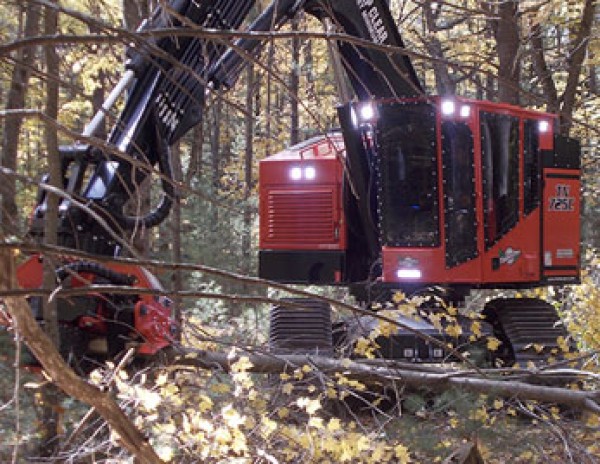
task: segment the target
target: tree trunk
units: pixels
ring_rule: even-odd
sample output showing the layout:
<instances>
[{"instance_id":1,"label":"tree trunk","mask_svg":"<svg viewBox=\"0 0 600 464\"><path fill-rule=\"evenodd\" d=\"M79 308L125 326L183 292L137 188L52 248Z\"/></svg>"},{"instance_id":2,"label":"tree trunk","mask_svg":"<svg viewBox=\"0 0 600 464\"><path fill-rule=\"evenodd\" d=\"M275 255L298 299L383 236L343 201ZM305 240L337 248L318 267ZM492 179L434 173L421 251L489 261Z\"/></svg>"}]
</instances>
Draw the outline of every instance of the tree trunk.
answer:
<instances>
[{"instance_id":1,"label":"tree trunk","mask_svg":"<svg viewBox=\"0 0 600 464\"><path fill-rule=\"evenodd\" d=\"M432 57L437 59L432 64L434 71L437 93L440 95L454 95L456 92L456 85L449 73L449 66L444 62L445 58L443 49L443 45L437 35L439 29L437 25L437 20L439 15L442 10L442 5L436 2L428 1L424 6L426 22L429 34L426 44L428 50Z\"/></svg>"},{"instance_id":2,"label":"tree trunk","mask_svg":"<svg viewBox=\"0 0 600 464\"><path fill-rule=\"evenodd\" d=\"M124 27L130 31L135 31L143 20L149 16L151 9L152 0L123 0L123 19ZM130 198L125 207L126 213L135 216L152 208L151 199L151 187L154 180L150 175L136 189L135 198ZM150 240L151 235L149 230L144 227L137 227L134 231L132 242L133 247L139 255L145 257L149 256L151 247Z\"/></svg>"},{"instance_id":3,"label":"tree trunk","mask_svg":"<svg viewBox=\"0 0 600 464\"><path fill-rule=\"evenodd\" d=\"M514 0L506 0L498 3L497 12L497 18L492 19L492 28L494 32L499 63L498 80L498 97L499 101L517 105L519 104L520 96L519 88L520 70L520 45L518 15L518 1Z\"/></svg>"},{"instance_id":4,"label":"tree trunk","mask_svg":"<svg viewBox=\"0 0 600 464\"><path fill-rule=\"evenodd\" d=\"M170 223L172 242L172 260L176 263L182 263L182 257L181 228L182 215L181 200L179 195L176 195L173 201L172 217ZM172 160L174 179L179 182L183 177L179 144L173 147L172 156ZM183 322L182 315L181 298L176 296L173 300L173 304L172 317L176 320L179 327L181 327ZM173 272L172 279L173 290L178 293L183 290L183 275L181 269L177 269Z\"/></svg>"},{"instance_id":5,"label":"tree trunk","mask_svg":"<svg viewBox=\"0 0 600 464\"><path fill-rule=\"evenodd\" d=\"M254 113L253 109L255 89L254 69L252 65L248 65L246 73L247 79L246 99L245 136L245 150L244 173L245 178L244 193L244 225L242 241L242 248L243 260L242 273L249 274L251 267L251 250L252 244L251 240L252 232L252 208L250 202L253 189L253 166L254 160L253 155L254 147L253 143L254 131Z\"/></svg>"},{"instance_id":6,"label":"tree trunk","mask_svg":"<svg viewBox=\"0 0 600 464\"><path fill-rule=\"evenodd\" d=\"M532 26L531 35L531 44L533 51L533 64L538 78L541 84L546 101L546 108L548 112L555 113L559 112L559 101L557 89L551 73L546 62L543 40L543 34L541 25L539 23Z\"/></svg>"},{"instance_id":7,"label":"tree trunk","mask_svg":"<svg viewBox=\"0 0 600 464\"><path fill-rule=\"evenodd\" d=\"M52 384L41 390L40 401L42 416L42 444L39 452L41 456L48 457L54 455L60 445L59 414L60 396ZM46 91L45 112L47 117L52 121L56 121L58 117L59 99L59 57L53 45L44 46L44 53L46 65ZM44 131L48 161L49 184L56 188L62 188L62 178L61 165L58 149L58 136L56 126L50 122L46 122ZM46 245L58 245L57 233L59 220L58 215L59 196L47 192L47 207L44 219L44 238ZM45 299L43 307L44 329L51 343L56 347L60 347L59 325L56 300ZM51 36L56 35L58 28L58 14L52 6L47 6L44 11L44 35ZM52 290L55 286L55 265L54 260L46 258L44 262L44 288Z\"/></svg>"},{"instance_id":8,"label":"tree trunk","mask_svg":"<svg viewBox=\"0 0 600 464\"><path fill-rule=\"evenodd\" d=\"M59 58L54 46L50 45L44 48L47 78L46 85L46 93L45 114L50 121L57 121L59 104ZM62 174L58 148L59 144L56 126L51 122L47 122L45 126L45 138L48 161L49 184L58 189L62 189ZM44 234L46 245L57 245L58 211L59 197L48 191L47 198L47 208L44 220L45 227ZM59 347L58 322L55 303L47 302L44 314L44 320L49 338ZM58 17L56 11L51 7L46 7L44 18L44 34L51 36L57 33ZM51 259L46 259L47 266L45 280L45 288L54 289L55 283L54 266Z\"/></svg>"},{"instance_id":9,"label":"tree trunk","mask_svg":"<svg viewBox=\"0 0 600 464\"><path fill-rule=\"evenodd\" d=\"M266 93L265 114L266 118L265 129L265 157L271 155L272 126L271 116L272 118L272 73L275 54L275 49L273 41L271 40L268 47L268 59L266 69Z\"/></svg>"},{"instance_id":10,"label":"tree trunk","mask_svg":"<svg viewBox=\"0 0 600 464\"><path fill-rule=\"evenodd\" d=\"M600 92L599 86L596 69L597 67L593 65L589 65L588 67L589 81L589 89L590 93L594 95L598 95Z\"/></svg>"},{"instance_id":11,"label":"tree trunk","mask_svg":"<svg viewBox=\"0 0 600 464\"><path fill-rule=\"evenodd\" d=\"M588 45L591 39L592 26L594 22L594 16L596 3L595 0L586 0L583 9L581 21L568 56L568 75L565 89L562 96L563 102L560 113L560 132L564 135L568 135L573 124L572 117L575 108L575 104L580 82L582 66L587 54Z\"/></svg>"},{"instance_id":12,"label":"tree trunk","mask_svg":"<svg viewBox=\"0 0 600 464\"><path fill-rule=\"evenodd\" d=\"M35 47L24 47L16 58L12 73L11 82L6 101L6 110L20 109L24 108L30 75L30 68L33 64L35 53ZM19 142L19 137L21 130L22 120L21 116L14 115L6 118L5 122L0 159L2 165L7 168L16 171ZM0 222L4 228L12 224L18 224L19 219L16 201L16 188L15 179L4 175L0 174L0 195L2 199L0 206ZM26 2L25 15L24 37L32 37L38 35L40 24L40 6L33 2ZM12 229L11 234L19 231Z\"/></svg>"},{"instance_id":13,"label":"tree trunk","mask_svg":"<svg viewBox=\"0 0 600 464\"><path fill-rule=\"evenodd\" d=\"M300 74L300 40L295 37L292 40L292 63L290 75L289 95L291 108L290 125L290 144L295 146L299 141L299 96ZM291 23L292 32L298 32L300 20L296 15Z\"/></svg>"},{"instance_id":14,"label":"tree trunk","mask_svg":"<svg viewBox=\"0 0 600 464\"><path fill-rule=\"evenodd\" d=\"M185 175L185 184L189 185L194 178L199 178L202 172L203 153L204 127L205 121L203 121L192 129L192 136L190 157L190 161L188 169Z\"/></svg>"},{"instance_id":15,"label":"tree trunk","mask_svg":"<svg viewBox=\"0 0 600 464\"><path fill-rule=\"evenodd\" d=\"M124 26L128 31L133 31L137 29L143 19L147 18L152 10L151 10L153 2L148 0L122 0L123 20Z\"/></svg>"},{"instance_id":16,"label":"tree trunk","mask_svg":"<svg viewBox=\"0 0 600 464\"><path fill-rule=\"evenodd\" d=\"M213 232L216 233L219 219L217 200L219 195L221 171L220 167L221 137L221 119L223 111L223 101L220 92L215 96L215 100L213 103L213 121L211 133L211 167L212 171L211 182L211 195L214 201L211 208L212 212L211 216L213 229Z\"/></svg>"}]
</instances>

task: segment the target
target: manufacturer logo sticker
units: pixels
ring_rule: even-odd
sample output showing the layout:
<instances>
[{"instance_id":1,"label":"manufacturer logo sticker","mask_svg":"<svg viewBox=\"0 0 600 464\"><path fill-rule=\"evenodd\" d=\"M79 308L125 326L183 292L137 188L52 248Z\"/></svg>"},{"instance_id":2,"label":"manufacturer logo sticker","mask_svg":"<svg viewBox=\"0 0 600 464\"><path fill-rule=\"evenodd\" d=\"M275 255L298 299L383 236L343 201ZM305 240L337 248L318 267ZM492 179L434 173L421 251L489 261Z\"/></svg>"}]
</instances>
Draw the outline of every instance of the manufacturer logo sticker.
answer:
<instances>
[{"instance_id":1,"label":"manufacturer logo sticker","mask_svg":"<svg viewBox=\"0 0 600 464\"><path fill-rule=\"evenodd\" d=\"M509 247L505 250L500 249L499 254L499 259L500 265L512 265L518 260L521 255L521 251L513 248Z\"/></svg>"}]
</instances>

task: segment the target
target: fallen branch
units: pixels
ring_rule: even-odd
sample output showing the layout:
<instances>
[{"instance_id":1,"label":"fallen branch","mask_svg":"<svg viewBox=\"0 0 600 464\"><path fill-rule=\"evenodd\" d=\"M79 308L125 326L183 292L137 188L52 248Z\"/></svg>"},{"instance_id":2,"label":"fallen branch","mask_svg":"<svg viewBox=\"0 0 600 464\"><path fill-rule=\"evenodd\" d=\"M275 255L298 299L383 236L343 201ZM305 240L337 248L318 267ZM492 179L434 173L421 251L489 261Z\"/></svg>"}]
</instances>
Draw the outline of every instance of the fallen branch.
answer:
<instances>
[{"instance_id":1,"label":"fallen branch","mask_svg":"<svg viewBox=\"0 0 600 464\"><path fill-rule=\"evenodd\" d=\"M339 372L348 377L367 383L378 382L384 384L400 383L412 387L426 388L435 391L455 388L476 393L483 393L494 396L561 404L576 409L600 414L600 406L597 402L600 392L596 391L582 391L565 388L526 383L524 381L481 378L473 371L469 377L465 371L425 371L409 368L405 363L402 368L392 365L371 365L348 359L338 359L309 355L276 355L267 353L239 352L234 356L224 353L201 350L189 352L183 357L173 359L170 368L191 366L206 369L217 369L229 372L233 363L246 356L252 365L247 372L264 373L282 373L308 364L321 371L328 374Z\"/></svg>"}]
</instances>

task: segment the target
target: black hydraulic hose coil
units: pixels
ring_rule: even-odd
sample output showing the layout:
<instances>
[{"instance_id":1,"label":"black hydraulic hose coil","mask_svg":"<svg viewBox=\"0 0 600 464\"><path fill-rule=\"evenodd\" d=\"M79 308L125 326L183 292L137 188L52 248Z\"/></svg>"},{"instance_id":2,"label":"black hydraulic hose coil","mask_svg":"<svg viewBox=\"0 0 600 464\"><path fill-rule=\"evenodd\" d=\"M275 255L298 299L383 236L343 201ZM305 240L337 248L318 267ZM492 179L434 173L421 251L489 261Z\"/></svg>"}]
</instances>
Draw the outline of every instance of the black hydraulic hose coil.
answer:
<instances>
[{"instance_id":1,"label":"black hydraulic hose coil","mask_svg":"<svg viewBox=\"0 0 600 464\"><path fill-rule=\"evenodd\" d=\"M128 286L133 285L136 281L135 276L123 274L112 270L98 263L87 261L77 261L75 262L69 263L57 269L56 272L57 279L61 282L73 274L84 273L89 273L108 280L111 284L118 285L124 285Z\"/></svg>"},{"instance_id":2,"label":"black hydraulic hose coil","mask_svg":"<svg viewBox=\"0 0 600 464\"><path fill-rule=\"evenodd\" d=\"M171 152L169 146L159 132L157 127L155 138L158 149L158 163L161 176L161 184L163 192L160 202L156 208L144 216L128 216L122 213L113 213L115 218L120 225L127 229L133 229L137 227L150 228L157 226L167 218L172 208L175 196L175 192L171 162Z\"/></svg>"}]
</instances>

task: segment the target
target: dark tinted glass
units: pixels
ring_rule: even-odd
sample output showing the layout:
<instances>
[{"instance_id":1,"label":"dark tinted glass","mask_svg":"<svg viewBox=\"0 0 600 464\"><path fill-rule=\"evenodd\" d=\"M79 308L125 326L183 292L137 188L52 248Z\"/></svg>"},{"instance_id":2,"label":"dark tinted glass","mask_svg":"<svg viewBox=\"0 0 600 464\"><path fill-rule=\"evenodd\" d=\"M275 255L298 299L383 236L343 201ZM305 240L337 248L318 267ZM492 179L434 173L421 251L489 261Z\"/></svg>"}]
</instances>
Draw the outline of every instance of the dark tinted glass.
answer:
<instances>
[{"instance_id":1,"label":"dark tinted glass","mask_svg":"<svg viewBox=\"0 0 600 464\"><path fill-rule=\"evenodd\" d=\"M469 260L477 256L477 229L475 209L476 208L473 135L469 127L465 123L444 122L442 126L442 147L444 198L446 244L446 267L452 267Z\"/></svg>"},{"instance_id":2,"label":"dark tinted glass","mask_svg":"<svg viewBox=\"0 0 600 464\"><path fill-rule=\"evenodd\" d=\"M524 200L525 214L529 214L539 205L540 199L540 165L539 138L537 129L538 121L526 120L524 124Z\"/></svg>"},{"instance_id":3,"label":"dark tinted glass","mask_svg":"<svg viewBox=\"0 0 600 464\"><path fill-rule=\"evenodd\" d=\"M378 152L380 162L379 203L381 214L380 226L383 244L390 246L434 246L439 244L438 205L435 123L436 119L434 106L427 104L394 104L380 106L376 136Z\"/></svg>"},{"instance_id":4,"label":"dark tinted glass","mask_svg":"<svg viewBox=\"0 0 600 464\"><path fill-rule=\"evenodd\" d=\"M484 215L485 239L486 247L491 247L505 234L515 226L518 221L519 213L519 119L511 116L481 112L481 148L483 164Z\"/></svg>"}]
</instances>

